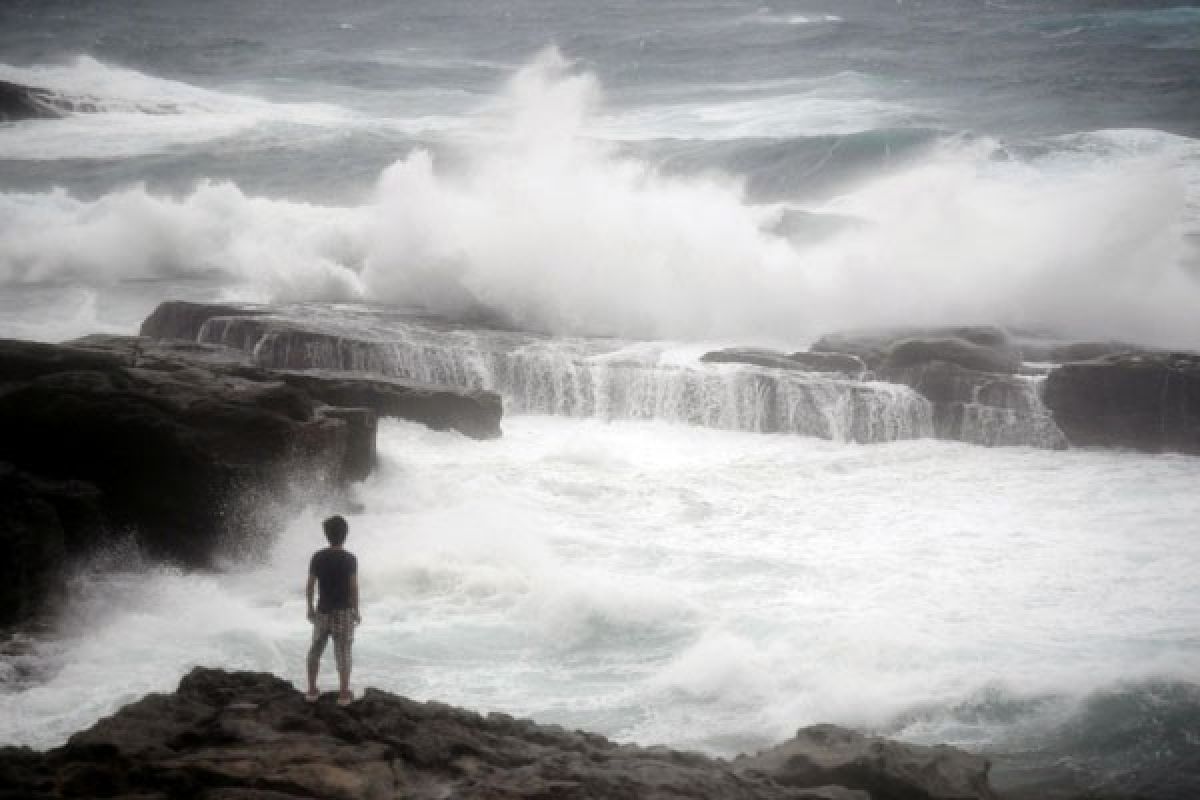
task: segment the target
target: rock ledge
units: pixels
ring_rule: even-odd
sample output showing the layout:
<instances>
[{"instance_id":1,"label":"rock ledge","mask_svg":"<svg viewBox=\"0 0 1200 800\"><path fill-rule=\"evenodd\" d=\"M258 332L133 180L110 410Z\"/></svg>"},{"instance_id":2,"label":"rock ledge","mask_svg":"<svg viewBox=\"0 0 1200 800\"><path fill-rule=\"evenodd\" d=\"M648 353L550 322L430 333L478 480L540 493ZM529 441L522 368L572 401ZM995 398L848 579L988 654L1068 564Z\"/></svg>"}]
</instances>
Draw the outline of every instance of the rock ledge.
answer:
<instances>
[{"instance_id":1,"label":"rock ledge","mask_svg":"<svg viewBox=\"0 0 1200 800\"><path fill-rule=\"evenodd\" d=\"M717 800L992 800L985 760L948 748L919 748L867 737L832 726L820 726L785 744L788 765L800 758L832 766L848 752L879 751L883 756L843 771L845 785L830 784L822 773L806 778L794 769L776 770L771 755L731 762L664 748L618 744L594 734L548 726L495 713L486 716L436 703L420 703L370 688L346 709L337 707L330 693L311 706L291 684L268 674L197 668L183 678L176 693L148 695L45 754L19 747L0 750L0 797L45 798L78 797L197 798L201 800L292 800L296 798L512 800L534 798L628 800L706 799ZM856 781L871 783L870 791L854 787Z\"/></svg>"}]
</instances>

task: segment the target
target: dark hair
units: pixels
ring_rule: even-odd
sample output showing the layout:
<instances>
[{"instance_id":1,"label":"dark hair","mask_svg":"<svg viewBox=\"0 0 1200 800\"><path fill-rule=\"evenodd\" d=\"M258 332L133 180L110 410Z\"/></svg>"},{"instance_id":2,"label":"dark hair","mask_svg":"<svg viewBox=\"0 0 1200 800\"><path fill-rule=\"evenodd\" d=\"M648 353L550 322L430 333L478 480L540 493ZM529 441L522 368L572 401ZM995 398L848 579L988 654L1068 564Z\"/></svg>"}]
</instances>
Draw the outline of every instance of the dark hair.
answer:
<instances>
[{"instance_id":1,"label":"dark hair","mask_svg":"<svg viewBox=\"0 0 1200 800\"><path fill-rule=\"evenodd\" d=\"M338 515L334 515L324 520L323 526L326 537L332 546L339 546L343 544L348 534L348 524L342 516Z\"/></svg>"}]
</instances>

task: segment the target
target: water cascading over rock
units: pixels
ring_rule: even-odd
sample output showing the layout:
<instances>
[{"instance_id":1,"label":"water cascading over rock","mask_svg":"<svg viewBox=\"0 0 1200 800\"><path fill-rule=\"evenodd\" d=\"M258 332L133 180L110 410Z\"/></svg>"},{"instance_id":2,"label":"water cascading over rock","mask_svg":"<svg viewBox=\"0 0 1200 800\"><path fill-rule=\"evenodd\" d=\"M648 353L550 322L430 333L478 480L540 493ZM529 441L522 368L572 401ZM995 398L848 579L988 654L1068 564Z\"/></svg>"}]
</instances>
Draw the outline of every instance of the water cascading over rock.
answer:
<instances>
[{"instance_id":1,"label":"water cascading over rock","mask_svg":"<svg viewBox=\"0 0 1200 800\"><path fill-rule=\"evenodd\" d=\"M507 411L612 419L655 419L729 430L795 434L866 443L930 436L934 431L930 405L918 393L899 385L793 371L737 365L661 365L656 354L630 353L630 342L601 339L552 339L532 334L465 328L419 316L302 315L283 309L265 316L260 310L167 303L146 321L141 333L150 336L185 336L250 352L261 366L289 369L328 369L389 375L431 385L496 391L504 397Z\"/></svg>"}]
</instances>

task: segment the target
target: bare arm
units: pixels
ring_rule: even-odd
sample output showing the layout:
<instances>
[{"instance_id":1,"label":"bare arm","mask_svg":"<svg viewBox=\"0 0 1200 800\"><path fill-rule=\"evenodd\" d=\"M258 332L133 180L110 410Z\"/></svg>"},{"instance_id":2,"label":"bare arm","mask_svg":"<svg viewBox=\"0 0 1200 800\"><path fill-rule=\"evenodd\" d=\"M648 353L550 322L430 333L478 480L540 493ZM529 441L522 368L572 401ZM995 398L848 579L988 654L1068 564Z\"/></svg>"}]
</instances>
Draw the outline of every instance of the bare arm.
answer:
<instances>
[{"instance_id":1,"label":"bare arm","mask_svg":"<svg viewBox=\"0 0 1200 800\"><path fill-rule=\"evenodd\" d=\"M361 617L359 609L359 587L357 577L357 573L351 575L350 581L352 608L356 621L361 621Z\"/></svg>"},{"instance_id":2,"label":"bare arm","mask_svg":"<svg viewBox=\"0 0 1200 800\"><path fill-rule=\"evenodd\" d=\"M310 574L307 579L306 592L307 618L311 621L315 618L314 597L316 582L316 576Z\"/></svg>"}]
</instances>

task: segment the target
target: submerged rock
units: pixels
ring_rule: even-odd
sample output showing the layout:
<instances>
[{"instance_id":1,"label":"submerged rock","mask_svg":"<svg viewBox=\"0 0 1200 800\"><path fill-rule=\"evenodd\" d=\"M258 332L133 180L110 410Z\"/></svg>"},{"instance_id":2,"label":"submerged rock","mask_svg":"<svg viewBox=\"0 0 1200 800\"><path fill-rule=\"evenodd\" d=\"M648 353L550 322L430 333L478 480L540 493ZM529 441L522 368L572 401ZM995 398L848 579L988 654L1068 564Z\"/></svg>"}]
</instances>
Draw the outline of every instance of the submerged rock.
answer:
<instances>
[{"instance_id":1,"label":"submerged rock","mask_svg":"<svg viewBox=\"0 0 1200 800\"><path fill-rule=\"evenodd\" d=\"M1109 355L1088 361L1066 364L1052 371L1046 380L1045 401L1072 445L1122 447L1149 452L1177 452L1200 455L1200 354L1144 351Z\"/></svg>"},{"instance_id":2,"label":"submerged rock","mask_svg":"<svg viewBox=\"0 0 1200 800\"><path fill-rule=\"evenodd\" d=\"M785 786L808 786L827 783L868 791L872 800L998 800L988 783L989 763L987 759L945 745L933 747L912 745L863 734L833 725L818 725L801 729L793 739L752 757L739 757L732 764L740 773L765 776Z\"/></svg>"},{"instance_id":3,"label":"submerged rock","mask_svg":"<svg viewBox=\"0 0 1200 800\"><path fill-rule=\"evenodd\" d=\"M43 754L20 748L0 749L0 773L10 794L21 797L112 796L230 798L384 798L490 800L533 798L628 800L872 800L955 797L964 800L992 800L985 760L947 747L920 748L822 726L824 741L815 734L804 735L765 755L729 762L665 748L617 744L595 734L547 726L497 713L484 716L437 703L420 703L370 688L352 705L339 709L330 693L311 705L291 685L272 675L198 668L185 676L174 694L151 694L72 737L64 746ZM833 766L801 771L800 760Z\"/></svg>"}]
</instances>

